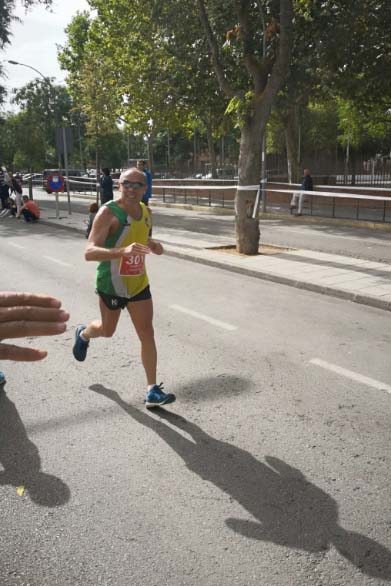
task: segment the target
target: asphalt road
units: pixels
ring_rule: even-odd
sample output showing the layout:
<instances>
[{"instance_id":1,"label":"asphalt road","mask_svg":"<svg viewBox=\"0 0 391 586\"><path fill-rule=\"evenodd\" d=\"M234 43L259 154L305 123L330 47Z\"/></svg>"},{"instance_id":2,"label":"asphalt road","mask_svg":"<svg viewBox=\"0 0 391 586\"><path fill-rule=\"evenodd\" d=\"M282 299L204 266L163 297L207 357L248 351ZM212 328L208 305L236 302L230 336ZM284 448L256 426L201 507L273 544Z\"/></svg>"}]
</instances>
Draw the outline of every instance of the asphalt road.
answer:
<instances>
[{"instance_id":1,"label":"asphalt road","mask_svg":"<svg viewBox=\"0 0 391 586\"><path fill-rule=\"evenodd\" d=\"M7 376L6 394L0 398L0 583L4 586L94 586L98 585L133 586L346 586L383 585L391 583L391 522L390 469L391 411L390 316L386 312L169 257L147 258L155 304L155 326L160 359L159 376L168 391L177 393L177 402L168 409L147 413L142 404L145 387L137 340L125 313L114 338L93 341L85 363L75 363L71 353L75 325L97 317L97 300L93 290L95 264L83 261L84 237L45 225L30 226L16 221L13 235L0 223L2 288L44 291L59 296L71 316L68 333L56 338L30 340L26 343L50 349L47 360L34 364L2 363Z\"/></svg>"},{"instance_id":2,"label":"asphalt road","mask_svg":"<svg viewBox=\"0 0 391 586\"><path fill-rule=\"evenodd\" d=\"M391 262L391 231L376 230L338 225L332 222L328 223L309 223L295 219L294 221L277 219L261 220L260 225L262 242L295 248L301 248L342 255L374 261ZM162 228L172 228L209 235L225 236L235 241L234 219L232 215L211 214L206 212L173 208L153 207L154 224ZM72 211L87 213L90 201L76 198L72 200ZM54 208L55 204L54 196L49 196L37 190L37 199L41 201L44 206ZM65 212L67 208L66 198L61 197L60 201L61 209Z\"/></svg>"}]
</instances>

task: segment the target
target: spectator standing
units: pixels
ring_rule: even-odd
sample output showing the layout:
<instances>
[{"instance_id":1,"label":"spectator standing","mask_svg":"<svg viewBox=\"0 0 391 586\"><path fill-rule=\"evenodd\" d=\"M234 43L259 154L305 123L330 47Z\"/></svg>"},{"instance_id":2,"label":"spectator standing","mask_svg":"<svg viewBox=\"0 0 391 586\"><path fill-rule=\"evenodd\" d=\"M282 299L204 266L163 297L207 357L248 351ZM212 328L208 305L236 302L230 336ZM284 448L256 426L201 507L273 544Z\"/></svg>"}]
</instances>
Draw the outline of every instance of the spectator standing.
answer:
<instances>
[{"instance_id":1,"label":"spectator standing","mask_svg":"<svg viewBox=\"0 0 391 586\"><path fill-rule=\"evenodd\" d=\"M16 173L15 176L15 180L18 185L19 185L19 190L18 190L21 194L23 191L23 180L21 175L19 174L21 173Z\"/></svg>"},{"instance_id":2,"label":"spectator standing","mask_svg":"<svg viewBox=\"0 0 391 586\"><path fill-rule=\"evenodd\" d=\"M303 173L304 175L302 179L301 184L300 192L293 193L292 198L290 205L291 209L297 208L297 201L298 203L298 210L297 215L301 216L302 214L303 205L306 194L305 191L313 191L313 180L310 174L310 169L304 169Z\"/></svg>"},{"instance_id":3,"label":"spectator standing","mask_svg":"<svg viewBox=\"0 0 391 586\"><path fill-rule=\"evenodd\" d=\"M141 202L148 206L149 199L152 197L152 176L150 171L145 160L138 160L137 163L137 168L145 174L146 178L147 189L146 190L143 196Z\"/></svg>"},{"instance_id":4,"label":"spectator standing","mask_svg":"<svg viewBox=\"0 0 391 586\"><path fill-rule=\"evenodd\" d=\"M10 178L5 168L0 167L0 197L2 206L3 214L8 208L9 190L11 185Z\"/></svg>"},{"instance_id":5,"label":"spectator standing","mask_svg":"<svg viewBox=\"0 0 391 586\"><path fill-rule=\"evenodd\" d=\"M39 220L40 214L40 210L38 204L27 196L22 196L23 204L20 210L26 222L35 222Z\"/></svg>"},{"instance_id":6,"label":"spectator standing","mask_svg":"<svg viewBox=\"0 0 391 586\"><path fill-rule=\"evenodd\" d=\"M101 206L109 201L113 200L114 195L113 194L113 180L110 174L110 168L102 168L102 175L99 180L100 190L100 194Z\"/></svg>"},{"instance_id":7,"label":"spectator standing","mask_svg":"<svg viewBox=\"0 0 391 586\"><path fill-rule=\"evenodd\" d=\"M21 212L21 208L23 204L22 201L23 188L22 185L22 180L21 175L17 174L13 177L11 173L11 177L12 191L13 191L15 195L16 211L16 217L20 219ZM12 214L12 209L11 212Z\"/></svg>"}]
</instances>

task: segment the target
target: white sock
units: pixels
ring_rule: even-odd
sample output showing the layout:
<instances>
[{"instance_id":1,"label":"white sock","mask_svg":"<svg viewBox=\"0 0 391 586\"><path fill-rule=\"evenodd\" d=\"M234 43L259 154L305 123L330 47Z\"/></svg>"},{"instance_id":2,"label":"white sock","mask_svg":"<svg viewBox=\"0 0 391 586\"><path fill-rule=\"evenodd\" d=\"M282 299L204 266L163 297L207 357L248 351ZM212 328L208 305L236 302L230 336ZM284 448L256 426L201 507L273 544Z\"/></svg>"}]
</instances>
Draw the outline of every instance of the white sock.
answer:
<instances>
[{"instance_id":1,"label":"white sock","mask_svg":"<svg viewBox=\"0 0 391 586\"><path fill-rule=\"evenodd\" d=\"M82 340L87 343L88 341L89 343L89 339L85 338L83 335L83 333L80 333L79 335Z\"/></svg>"},{"instance_id":2,"label":"white sock","mask_svg":"<svg viewBox=\"0 0 391 586\"><path fill-rule=\"evenodd\" d=\"M156 383L152 385L148 385L147 393L148 392L150 392L154 387Z\"/></svg>"}]
</instances>

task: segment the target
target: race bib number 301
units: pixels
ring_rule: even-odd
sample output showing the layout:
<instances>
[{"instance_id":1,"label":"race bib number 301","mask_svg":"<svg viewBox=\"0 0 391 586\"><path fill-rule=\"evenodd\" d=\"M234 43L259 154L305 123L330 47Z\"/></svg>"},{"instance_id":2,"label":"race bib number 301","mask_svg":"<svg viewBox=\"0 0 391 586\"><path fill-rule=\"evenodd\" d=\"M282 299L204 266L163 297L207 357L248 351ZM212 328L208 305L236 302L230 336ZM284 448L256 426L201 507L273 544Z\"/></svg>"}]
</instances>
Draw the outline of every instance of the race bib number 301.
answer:
<instances>
[{"instance_id":1,"label":"race bib number 301","mask_svg":"<svg viewBox=\"0 0 391 586\"><path fill-rule=\"evenodd\" d=\"M144 271L145 255L138 254L134 254L129 257L122 257L121 259L119 273L120 271L120 276L138 276L142 275Z\"/></svg>"}]
</instances>

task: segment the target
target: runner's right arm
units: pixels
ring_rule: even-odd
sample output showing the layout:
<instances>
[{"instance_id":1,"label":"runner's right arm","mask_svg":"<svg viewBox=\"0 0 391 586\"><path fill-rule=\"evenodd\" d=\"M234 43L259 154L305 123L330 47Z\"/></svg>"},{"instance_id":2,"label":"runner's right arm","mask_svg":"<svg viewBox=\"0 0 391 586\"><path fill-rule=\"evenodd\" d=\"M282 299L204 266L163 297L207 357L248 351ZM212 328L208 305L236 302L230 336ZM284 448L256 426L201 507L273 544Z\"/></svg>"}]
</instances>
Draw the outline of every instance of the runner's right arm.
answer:
<instances>
[{"instance_id":1,"label":"runner's right arm","mask_svg":"<svg viewBox=\"0 0 391 586\"><path fill-rule=\"evenodd\" d=\"M133 243L125 247L105 248L104 244L111 230L117 228L117 220L107 207L102 207L95 217L85 252L85 259L88 261L106 261L122 257L128 257L137 254L147 254L151 251L148 247L138 243Z\"/></svg>"}]
</instances>

